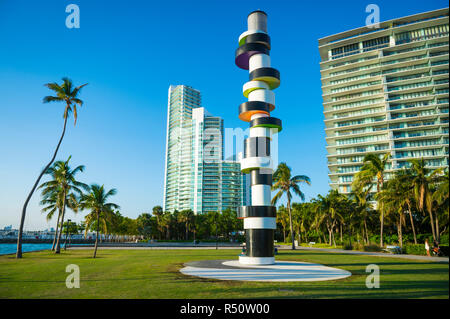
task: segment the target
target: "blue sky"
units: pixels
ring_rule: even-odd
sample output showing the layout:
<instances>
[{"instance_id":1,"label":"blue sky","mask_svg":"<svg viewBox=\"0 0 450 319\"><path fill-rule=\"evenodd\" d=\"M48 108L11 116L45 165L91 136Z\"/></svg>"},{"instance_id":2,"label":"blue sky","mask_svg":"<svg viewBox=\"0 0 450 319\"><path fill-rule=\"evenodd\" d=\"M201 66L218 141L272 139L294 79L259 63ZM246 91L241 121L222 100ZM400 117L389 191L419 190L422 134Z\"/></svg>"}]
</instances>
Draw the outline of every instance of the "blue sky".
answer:
<instances>
[{"instance_id":1,"label":"blue sky","mask_svg":"<svg viewBox=\"0 0 450 319\"><path fill-rule=\"evenodd\" d=\"M133 218L157 205L162 205L167 102L167 92L170 84L186 84L202 91L203 105L213 114L224 118L226 127L247 127L237 116L237 106L245 100L240 91L248 76L247 72L234 66L234 53L239 35L246 30L246 17L249 12L260 8L268 13L269 33L272 39L271 64L281 72L282 84L276 91L277 105L272 115L283 120L283 130L279 138L279 159L288 163L296 174L307 174L312 180L312 185L303 187L307 199L328 191L328 182L317 39L361 26L365 24L367 4L375 3L379 6L382 21L448 6L447 1L244 1L240 0L214 1L109 1L75 0L36 1L0 0L0 227L7 225L18 226L22 205L39 172L50 158L61 132L63 121L61 104L42 104L42 98L50 92L42 85L69 76L76 84L89 83L80 96L86 103L80 110L76 128L71 120L58 156L62 160L72 154L72 165L84 164L87 171L78 177L84 182L105 184L107 188L117 188L118 193L113 200L122 207L122 213ZM40 196L37 192L29 203L25 229L45 229L55 223L47 224L38 204ZM80 29L69 29L65 27L66 5L76 3L80 9ZM80 221L84 214L75 217L70 213L68 217Z\"/></svg>"}]
</instances>

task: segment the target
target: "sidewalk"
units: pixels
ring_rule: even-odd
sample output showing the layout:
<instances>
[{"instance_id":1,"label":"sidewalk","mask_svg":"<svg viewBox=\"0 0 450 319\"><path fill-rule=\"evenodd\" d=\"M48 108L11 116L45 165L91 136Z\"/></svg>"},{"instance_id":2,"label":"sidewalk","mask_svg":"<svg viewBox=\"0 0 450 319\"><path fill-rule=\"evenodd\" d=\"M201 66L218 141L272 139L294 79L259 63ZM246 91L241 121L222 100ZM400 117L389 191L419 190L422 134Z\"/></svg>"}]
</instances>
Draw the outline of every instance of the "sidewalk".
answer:
<instances>
[{"instance_id":1,"label":"sidewalk","mask_svg":"<svg viewBox=\"0 0 450 319\"><path fill-rule=\"evenodd\" d=\"M215 243L200 243L195 245L192 243L187 242L185 243L154 243L150 244L146 243L105 243L99 244L99 248L104 249L154 249L158 250L169 249L216 249ZM377 252L366 252L327 248L320 248L296 246L296 250L305 250L320 251L334 253L361 255L405 259L427 261L432 262L449 263L449 257L432 257L415 255L393 254ZM218 249L240 249L243 247L236 243L222 243L218 243ZM280 250L291 250L291 245L278 245L274 245ZM68 249L85 249L88 247L92 247L95 245L89 245L79 246L73 245Z\"/></svg>"},{"instance_id":2,"label":"sidewalk","mask_svg":"<svg viewBox=\"0 0 450 319\"><path fill-rule=\"evenodd\" d=\"M384 257L399 258L404 259L417 260L446 263L449 263L449 257L432 257L416 255L394 254L385 253L377 252L367 252L347 250L340 249L318 248L310 247L296 246L296 250L312 250L328 252L335 253L341 253L358 255L362 255ZM291 249L291 246L282 247L285 245L280 245L276 247L282 250Z\"/></svg>"}]
</instances>

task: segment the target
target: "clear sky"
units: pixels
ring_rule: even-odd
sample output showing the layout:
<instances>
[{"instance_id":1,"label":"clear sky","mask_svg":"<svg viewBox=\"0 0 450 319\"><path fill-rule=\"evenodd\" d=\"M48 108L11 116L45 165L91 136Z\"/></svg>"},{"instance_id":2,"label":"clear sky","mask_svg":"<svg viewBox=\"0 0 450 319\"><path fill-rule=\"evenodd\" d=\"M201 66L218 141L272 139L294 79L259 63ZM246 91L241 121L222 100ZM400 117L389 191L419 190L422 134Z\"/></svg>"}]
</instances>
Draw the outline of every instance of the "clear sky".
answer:
<instances>
[{"instance_id":1,"label":"clear sky","mask_svg":"<svg viewBox=\"0 0 450 319\"><path fill-rule=\"evenodd\" d=\"M234 53L239 35L246 30L246 18L249 12L260 8L268 13L268 30L272 39L271 64L281 72L282 85L276 90L276 108L272 115L283 120L283 130L279 138L279 159L288 163L296 174L306 174L312 179L312 186L303 187L307 199L328 191L328 182L319 65L318 38L363 26L367 15L364 8L373 2L380 7L381 21L445 7L449 2L440 0L336 1L257 1L238 0L216 1L142 1L46 0L38 1L0 0L0 227L11 225L18 227L22 205L38 174L51 157L62 129L62 104L42 104L42 98L51 92L42 84L60 80L64 76L70 77L76 85L88 82L81 95L86 104L80 109L76 128L71 120L57 159L65 159L72 154L72 165L85 164L86 171L78 176L83 182L104 184L108 188L117 188L118 193L112 200L121 206L122 214L133 218L157 205L162 205L163 194L165 139L168 88L170 84L186 84L201 91L204 105L212 114L223 117L226 127L248 127L237 118L238 105L246 100L240 91L249 74L234 65ZM54 225L54 220L48 225L38 205L40 194L36 193L29 204L25 229L43 229ZM80 29L68 29L65 25L67 14L64 9L72 2L80 7ZM72 212L68 217L80 221L84 214L74 217Z\"/></svg>"}]
</instances>

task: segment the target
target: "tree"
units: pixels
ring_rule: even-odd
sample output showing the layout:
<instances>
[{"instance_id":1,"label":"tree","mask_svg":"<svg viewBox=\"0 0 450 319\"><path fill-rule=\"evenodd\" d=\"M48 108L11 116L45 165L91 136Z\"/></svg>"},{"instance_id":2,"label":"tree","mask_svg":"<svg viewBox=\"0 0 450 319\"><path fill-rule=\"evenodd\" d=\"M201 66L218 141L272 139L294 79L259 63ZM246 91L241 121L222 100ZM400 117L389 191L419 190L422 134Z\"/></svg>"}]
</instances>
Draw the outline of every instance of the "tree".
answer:
<instances>
[{"instance_id":1,"label":"tree","mask_svg":"<svg viewBox=\"0 0 450 319\"><path fill-rule=\"evenodd\" d=\"M370 181L374 178L376 178L377 192L378 194L380 192L383 186L384 182L384 174L387 163L390 157L390 153L387 153L381 158L377 155L373 153L369 153L363 157L363 165L360 170L355 176L355 183L357 184L361 181ZM385 211L381 210L380 222L381 226L380 231L380 246L383 246L383 236L384 216L384 212Z\"/></svg>"},{"instance_id":2,"label":"tree","mask_svg":"<svg viewBox=\"0 0 450 319\"><path fill-rule=\"evenodd\" d=\"M73 169L70 168L69 163L71 156L65 161L57 161L45 172L53 178L49 181L43 183L38 187L43 189L42 194L44 200L48 199L52 200L57 199L55 204L60 205L60 215L59 228L60 230L57 236L55 248L55 253L60 253L61 228L63 223L67 206L77 213L78 206L77 195L81 195L83 190L87 190L90 188L85 184L76 180L76 174L84 171L84 166L80 165Z\"/></svg>"},{"instance_id":3,"label":"tree","mask_svg":"<svg viewBox=\"0 0 450 319\"><path fill-rule=\"evenodd\" d=\"M50 161L41 172L34 184L23 205L19 229L18 236L16 258L22 258L22 238L27 206L30 200L42 177L47 171L54 161L62 141L65 134L67 121L69 115L72 111L74 115L74 125L76 124L77 118L77 105L82 107L83 101L77 97L81 90L86 84L73 88L72 80L65 77L62 84L60 85L56 83L48 83L44 85L55 92L57 96L46 96L43 100L44 103L55 102L65 102L65 106L63 118L64 118L64 124L62 133L53 155Z\"/></svg>"},{"instance_id":4,"label":"tree","mask_svg":"<svg viewBox=\"0 0 450 319\"><path fill-rule=\"evenodd\" d=\"M336 190L330 190L327 196L318 195L318 198L315 202L316 222L320 225L325 223L329 236L329 245L332 245L333 242L336 247L336 243L334 235L334 231L338 221L343 219L341 212L348 203L347 198Z\"/></svg>"},{"instance_id":5,"label":"tree","mask_svg":"<svg viewBox=\"0 0 450 319\"><path fill-rule=\"evenodd\" d=\"M55 231L53 242L51 250L54 251L55 249L56 243L58 236L59 229L61 217L61 213L63 204L63 200L61 198L62 192L59 190L48 194L40 201L40 205L45 206L42 210L42 212L47 212L46 218L47 222L51 220L55 212L58 211L58 213ZM71 208L74 212L77 210L78 203L77 199L74 194L70 194L67 198L67 207Z\"/></svg>"},{"instance_id":6,"label":"tree","mask_svg":"<svg viewBox=\"0 0 450 319\"><path fill-rule=\"evenodd\" d=\"M412 205L414 198L414 191L412 185L412 176L408 170L402 170L397 172L394 179L399 181L395 184L399 189L398 194L398 198L399 206L403 208L406 204L406 208L409 214L412 231L413 233L414 243L417 244L417 238L416 233L412 211Z\"/></svg>"},{"instance_id":7,"label":"tree","mask_svg":"<svg viewBox=\"0 0 450 319\"><path fill-rule=\"evenodd\" d=\"M81 196L80 206L82 210L90 210L89 214L85 216L86 229L86 233L91 228L94 223L96 223L96 238L93 258L96 258L96 254L97 252L100 223L101 223L105 234L107 231L107 221L112 219L114 215L114 209L119 209L120 207L116 204L107 202L108 198L116 194L117 193L116 189L111 189L105 192L104 185L100 186L96 184L92 184L88 193Z\"/></svg>"},{"instance_id":8,"label":"tree","mask_svg":"<svg viewBox=\"0 0 450 319\"><path fill-rule=\"evenodd\" d=\"M285 163L280 163L277 168L273 175L273 179L274 183L271 190L278 190L277 194L276 194L272 200L272 205L275 205L284 193L287 197L287 208L289 215L290 230L291 234L292 244L292 249L295 250L294 235L292 218L291 207L291 201L292 197L291 190L303 200L305 199L305 197L299 186L300 183L305 183L309 186L311 183L310 178L305 175L298 175L291 177L291 168Z\"/></svg>"},{"instance_id":9,"label":"tree","mask_svg":"<svg viewBox=\"0 0 450 319\"><path fill-rule=\"evenodd\" d=\"M163 228L161 224L161 216L163 215L163 211L162 207L158 205L158 206L153 207L152 211L152 215L156 217L157 223L157 227L159 234L159 239L161 239L161 235L163 231Z\"/></svg>"},{"instance_id":10,"label":"tree","mask_svg":"<svg viewBox=\"0 0 450 319\"><path fill-rule=\"evenodd\" d=\"M189 209L190 210L185 210L181 211L178 217L179 222L184 223L185 227L185 240L188 240L189 236L189 227L192 222L193 216L194 215L193 211Z\"/></svg>"},{"instance_id":11,"label":"tree","mask_svg":"<svg viewBox=\"0 0 450 319\"><path fill-rule=\"evenodd\" d=\"M419 159L411 159L407 161L410 163L409 173L412 177L411 183L412 183L414 191L414 197L416 201L419 211L425 214L425 209L429 214L431 228L432 232L433 240L437 240L437 239L432 211L432 193L430 188L433 183L437 181L438 176L443 173L442 169L440 168L433 170L426 168L426 164L423 158Z\"/></svg>"},{"instance_id":12,"label":"tree","mask_svg":"<svg viewBox=\"0 0 450 319\"><path fill-rule=\"evenodd\" d=\"M376 199L378 200L380 208L388 215L391 213L397 212L398 216L397 225L400 247L403 247L402 225L404 222L404 207L403 207L405 203L402 199L402 192L404 187L401 182L400 178L393 178L387 182L381 191L376 195Z\"/></svg>"},{"instance_id":13,"label":"tree","mask_svg":"<svg viewBox=\"0 0 450 319\"><path fill-rule=\"evenodd\" d=\"M370 192L372 188L371 182L368 187L360 187L363 185L352 185L353 192L352 193L355 205L353 211L355 213L352 217L354 222L358 220L362 222L363 236L364 240L368 245L370 242L369 237L369 233L367 223L367 221L372 210L372 208L368 200Z\"/></svg>"},{"instance_id":14,"label":"tree","mask_svg":"<svg viewBox=\"0 0 450 319\"><path fill-rule=\"evenodd\" d=\"M435 186L435 190L432 196L432 199L435 204L436 210L436 214L435 218L436 222L436 233L437 241L440 242L440 235L441 235L439 227L440 219L446 223L444 224L448 224L449 213L449 173L447 169L442 177L437 181Z\"/></svg>"},{"instance_id":15,"label":"tree","mask_svg":"<svg viewBox=\"0 0 450 319\"><path fill-rule=\"evenodd\" d=\"M137 221L137 227L139 234L145 237L146 238L148 238L152 236L154 231L156 228L156 218L151 216L151 214L146 213L142 213L144 214L139 215L136 221Z\"/></svg>"}]
</instances>

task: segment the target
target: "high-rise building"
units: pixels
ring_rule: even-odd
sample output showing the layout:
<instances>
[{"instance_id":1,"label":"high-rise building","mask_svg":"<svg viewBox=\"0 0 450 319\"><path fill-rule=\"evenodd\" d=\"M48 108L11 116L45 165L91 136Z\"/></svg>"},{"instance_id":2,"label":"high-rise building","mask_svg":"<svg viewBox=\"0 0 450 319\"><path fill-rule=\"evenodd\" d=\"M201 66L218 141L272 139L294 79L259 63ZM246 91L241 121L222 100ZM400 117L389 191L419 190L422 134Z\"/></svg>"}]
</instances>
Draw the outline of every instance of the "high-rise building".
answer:
<instances>
[{"instance_id":1,"label":"high-rise building","mask_svg":"<svg viewBox=\"0 0 450 319\"><path fill-rule=\"evenodd\" d=\"M375 153L381 157L388 151L391 155L387 169L386 178L391 177L394 171L409 165L407 159L423 157L430 168L449 167L449 139L448 135L449 107L449 10L446 8L379 23L379 27L364 27L326 37L319 40L319 48L321 59L320 67L321 73L330 184L332 188L344 193L350 192L354 174L360 170L364 154Z\"/></svg>"},{"instance_id":2,"label":"high-rise building","mask_svg":"<svg viewBox=\"0 0 450 319\"><path fill-rule=\"evenodd\" d=\"M220 212L229 209L236 211L241 204L246 192L246 183L240 171L240 164L236 161L224 160L224 126L222 118L211 115L205 108L201 107L201 95L199 91L184 85L178 85L169 87L166 150L166 161L163 210L168 211L191 209L196 213L213 211Z\"/></svg>"}]
</instances>

